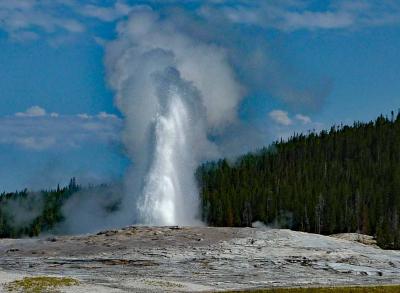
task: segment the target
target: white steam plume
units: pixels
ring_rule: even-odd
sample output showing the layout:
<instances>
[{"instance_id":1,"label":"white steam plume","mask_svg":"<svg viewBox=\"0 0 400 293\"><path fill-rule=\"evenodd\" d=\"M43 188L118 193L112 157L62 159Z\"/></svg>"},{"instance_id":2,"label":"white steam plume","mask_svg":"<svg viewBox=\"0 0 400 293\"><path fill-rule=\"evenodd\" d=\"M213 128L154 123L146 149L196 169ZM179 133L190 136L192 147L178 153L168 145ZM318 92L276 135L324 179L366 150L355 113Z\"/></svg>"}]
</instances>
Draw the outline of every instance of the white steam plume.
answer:
<instances>
[{"instance_id":1,"label":"white steam plume","mask_svg":"<svg viewBox=\"0 0 400 293\"><path fill-rule=\"evenodd\" d=\"M129 220L152 225L191 225L197 223L198 202L198 192L194 176L195 169L202 160L216 156L218 148L206 137L211 133L217 133L236 120L237 108L242 96L242 88L235 78L224 49L210 43L201 42L180 30L173 22L163 18L149 8L140 8L132 12L128 20L118 26L118 39L107 45L106 64L109 83L116 93L116 104L125 117L124 142L129 156L133 162L132 168L127 173L125 183L124 215L131 215Z\"/></svg>"}]
</instances>

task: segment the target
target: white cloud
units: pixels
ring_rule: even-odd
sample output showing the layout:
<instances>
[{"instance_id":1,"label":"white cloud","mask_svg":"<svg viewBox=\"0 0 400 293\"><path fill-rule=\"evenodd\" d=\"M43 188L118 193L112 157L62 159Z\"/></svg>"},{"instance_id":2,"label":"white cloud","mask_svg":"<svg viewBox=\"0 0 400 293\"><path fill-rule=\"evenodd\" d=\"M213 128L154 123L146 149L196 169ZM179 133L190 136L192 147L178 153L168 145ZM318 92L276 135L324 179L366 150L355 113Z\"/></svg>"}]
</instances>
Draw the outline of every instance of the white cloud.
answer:
<instances>
[{"instance_id":1,"label":"white cloud","mask_svg":"<svg viewBox=\"0 0 400 293\"><path fill-rule=\"evenodd\" d=\"M102 21L111 22L116 20L127 15L132 11L133 7L128 5L121 1L117 1L114 6L106 7L94 5L89 4L82 7L83 8L78 11L82 14L86 16L96 18Z\"/></svg>"},{"instance_id":2,"label":"white cloud","mask_svg":"<svg viewBox=\"0 0 400 293\"><path fill-rule=\"evenodd\" d=\"M0 3L0 29L8 33L11 39L17 41L26 41L39 39L39 35L51 35L63 33L81 33L86 30L85 25L77 19L76 14L70 9L74 6L64 1L46 1L24 0L14 1L16 0L2 0ZM64 13L69 9L69 13Z\"/></svg>"},{"instance_id":3,"label":"white cloud","mask_svg":"<svg viewBox=\"0 0 400 293\"><path fill-rule=\"evenodd\" d=\"M16 116L19 117L38 117L45 116L46 114L46 110L38 106L33 106L29 108L24 112L18 112L14 115Z\"/></svg>"},{"instance_id":4,"label":"white cloud","mask_svg":"<svg viewBox=\"0 0 400 293\"><path fill-rule=\"evenodd\" d=\"M312 132L319 132L326 126L322 123L313 121L309 116L301 114L297 114L292 117L288 112L280 110L274 110L269 113L269 117L276 123L272 124L268 130L269 134L274 140L287 139L294 135L295 133L299 134L300 133L306 134Z\"/></svg>"},{"instance_id":5,"label":"white cloud","mask_svg":"<svg viewBox=\"0 0 400 293\"><path fill-rule=\"evenodd\" d=\"M88 143L101 143L106 144L112 142L118 142L120 138L120 131L122 124L122 120L114 115L104 113L104 116L111 117L114 119L106 119L98 117L92 117L92 119L83 119L75 115L60 115L57 113L46 114L45 110L37 106L29 108L26 112L18 113L14 116L0 117L0 144L7 145L12 145L31 150L38 151L53 149L63 149L76 148Z\"/></svg>"},{"instance_id":6,"label":"white cloud","mask_svg":"<svg viewBox=\"0 0 400 293\"><path fill-rule=\"evenodd\" d=\"M105 112L100 112L97 116L98 118L103 119L117 119L118 117L116 115L107 113Z\"/></svg>"},{"instance_id":7,"label":"white cloud","mask_svg":"<svg viewBox=\"0 0 400 293\"><path fill-rule=\"evenodd\" d=\"M51 147L56 143L56 139L53 137L33 137L30 136L26 137L20 137L15 139L15 144L19 145L26 149L29 149L39 151L47 149Z\"/></svg>"},{"instance_id":8,"label":"white cloud","mask_svg":"<svg viewBox=\"0 0 400 293\"><path fill-rule=\"evenodd\" d=\"M352 29L366 27L390 25L400 23L400 3L397 1L376 1L372 0L368 1L352 1L348 0L338 1L330 1L326 9L322 10L316 10L311 8L312 1L261 1L249 2L245 0L238 0L223 4L204 6L201 10L202 15L213 18L220 18L221 14L231 22L289 31L301 30L334 29Z\"/></svg>"},{"instance_id":9,"label":"white cloud","mask_svg":"<svg viewBox=\"0 0 400 293\"><path fill-rule=\"evenodd\" d=\"M311 118L308 116L300 114L296 114L295 117L298 120L304 124L308 124L312 122Z\"/></svg>"},{"instance_id":10,"label":"white cloud","mask_svg":"<svg viewBox=\"0 0 400 293\"><path fill-rule=\"evenodd\" d=\"M355 29L359 28L400 24L400 2L388 0L380 1L375 0L363 1L357 1L345 0L328 2L326 9L317 10L312 7L313 0L299 1L288 0L276 1L262 1L234 0L230 1L204 0L190 0L200 7L194 12L207 19L221 23L221 21L256 26L266 29L276 29L289 32L299 30ZM46 35L51 40L66 35L75 35L91 29L97 24L93 20L100 22L113 22L125 17L136 9L140 9L146 5L152 6L156 3L168 3L167 7L173 5L182 8L182 1L168 0L148 0L135 5L131 2L120 0L109 1L105 6L104 1L94 0L89 2L73 0L0 0L0 29L8 33L11 40L18 41L32 41Z\"/></svg>"},{"instance_id":11,"label":"white cloud","mask_svg":"<svg viewBox=\"0 0 400 293\"><path fill-rule=\"evenodd\" d=\"M12 1L2 0L4 1L0 1L0 8L11 9L27 9L31 8L35 5L35 1L30 0L26 0Z\"/></svg>"},{"instance_id":12,"label":"white cloud","mask_svg":"<svg viewBox=\"0 0 400 293\"><path fill-rule=\"evenodd\" d=\"M301 114L297 114L293 117L290 117L289 113L285 111L281 110L274 110L270 112L269 112L268 116L276 123L279 125L284 126L289 126L295 123L295 120L299 122L303 125L309 125L313 123L310 117L306 115Z\"/></svg>"},{"instance_id":13,"label":"white cloud","mask_svg":"<svg viewBox=\"0 0 400 293\"><path fill-rule=\"evenodd\" d=\"M289 118L288 113L288 112L280 110L274 110L269 113L269 117L275 122L281 125L288 126L292 124L292 120Z\"/></svg>"},{"instance_id":14,"label":"white cloud","mask_svg":"<svg viewBox=\"0 0 400 293\"><path fill-rule=\"evenodd\" d=\"M288 12L283 14L284 20L282 24L282 28L288 30L311 29L309 30L318 29L335 29L344 28L352 26L355 22L355 16L347 12L318 12L306 11L304 12Z\"/></svg>"},{"instance_id":15,"label":"white cloud","mask_svg":"<svg viewBox=\"0 0 400 293\"><path fill-rule=\"evenodd\" d=\"M82 119L88 119L93 118L91 116L86 113L83 113L79 114L76 116Z\"/></svg>"},{"instance_id":16,"label":"white cloud","mask_svg":"<svg viewBox=\"0 0 400 293\"><path fill-rule=\"evenodd\" d=\"M4 31L9 35L10 39L19 42L36 40L41 36L45 36L54 43L65 39L69 39L68 35L72 35L85 32L91 24L86 22L89 18L104 22L110 22L115 21L129 14L134 7L127 4L123 1L118 0L113 2L112 6L103 6L104 2L98 1L93 1L89 4L84 3L74 0L45 0L41 1L33 0L0 0L0 30Z\"/></svg>"}]
</instances>

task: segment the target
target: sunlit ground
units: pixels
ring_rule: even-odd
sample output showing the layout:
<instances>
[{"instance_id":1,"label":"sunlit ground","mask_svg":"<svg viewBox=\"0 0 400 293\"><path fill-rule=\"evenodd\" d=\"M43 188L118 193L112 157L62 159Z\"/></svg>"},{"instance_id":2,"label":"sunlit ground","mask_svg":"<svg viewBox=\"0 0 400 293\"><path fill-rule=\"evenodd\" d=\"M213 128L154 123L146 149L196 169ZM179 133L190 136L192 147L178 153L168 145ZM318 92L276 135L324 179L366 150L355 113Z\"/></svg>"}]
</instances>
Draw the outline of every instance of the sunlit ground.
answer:
<instances>
[{"instance_id":1,"label":"sunlit ground","mask_svg":"<svg viewBox=\"0 0 400 293\"><path fill-rule=\"evenodd\" d=\"M263 293L321 293L400 293L400 285L395 285L393 286L367 286L363 287L359 286L355 287L338 287L316 288L283 288L267 289L253 290L235 291L231 291L231 293L236 292L240 292Z\"/></svg>"}]
</instances>

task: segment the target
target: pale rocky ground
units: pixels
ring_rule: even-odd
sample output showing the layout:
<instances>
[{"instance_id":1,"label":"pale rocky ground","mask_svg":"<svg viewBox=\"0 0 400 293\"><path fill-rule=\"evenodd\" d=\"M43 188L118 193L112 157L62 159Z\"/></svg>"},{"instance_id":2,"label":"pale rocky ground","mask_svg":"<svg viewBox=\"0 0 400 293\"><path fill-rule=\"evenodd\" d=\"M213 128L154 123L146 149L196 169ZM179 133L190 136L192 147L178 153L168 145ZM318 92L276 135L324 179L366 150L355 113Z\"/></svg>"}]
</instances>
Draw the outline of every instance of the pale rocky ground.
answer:
<instances>
[{"instance_id":1,"label":"pale rocky ground","mask_svg":"<svg viewBox=\"0 0 400 293\"><path fill-rule=\"evenodd\" d=\"M120 230L108 231L94 235L52 237L37 239L0 240L0 290L5 283L27 276L69 276L79 280L81 285L61 290L65 292L140 292L215 291L232 289L360 284L365 285L400 284L400 251L390 251L357 242L360 237L338 235L331 237L285 230L260 228L215 228L203 227L191 228L165 227L161 228L129 227Z\"/></svg>"}]
</instances>

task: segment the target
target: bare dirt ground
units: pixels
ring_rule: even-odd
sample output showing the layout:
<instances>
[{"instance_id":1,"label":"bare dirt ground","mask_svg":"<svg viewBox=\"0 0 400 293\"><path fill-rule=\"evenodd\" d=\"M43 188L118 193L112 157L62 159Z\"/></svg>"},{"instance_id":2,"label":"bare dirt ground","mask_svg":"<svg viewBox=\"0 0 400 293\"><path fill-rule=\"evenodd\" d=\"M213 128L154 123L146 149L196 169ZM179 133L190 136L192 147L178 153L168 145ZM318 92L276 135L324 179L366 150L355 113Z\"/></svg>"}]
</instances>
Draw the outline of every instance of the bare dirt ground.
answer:
<instances>
[{"instance_id":1,"label":"bare dirt ground","mask_svg":"<svg viewBox=\"0 0 400 293\"><path fill-rule=\"evenodd\" d=\"M390 284L400 284L400 251L390 251L344 239L278 229L253 228L165 227L128 227L118 230L101 232L95 235L52 237L37 239L0 239L0 291L5 289L5 283L27 276L67 276L80 280L80 285L63 289L64 292L140 292L215 291L233 289L303 286Z\"/></svg>"}]
</instances>

